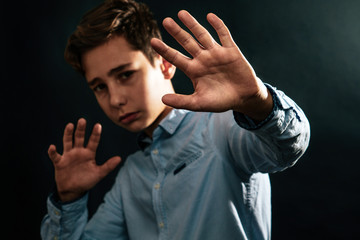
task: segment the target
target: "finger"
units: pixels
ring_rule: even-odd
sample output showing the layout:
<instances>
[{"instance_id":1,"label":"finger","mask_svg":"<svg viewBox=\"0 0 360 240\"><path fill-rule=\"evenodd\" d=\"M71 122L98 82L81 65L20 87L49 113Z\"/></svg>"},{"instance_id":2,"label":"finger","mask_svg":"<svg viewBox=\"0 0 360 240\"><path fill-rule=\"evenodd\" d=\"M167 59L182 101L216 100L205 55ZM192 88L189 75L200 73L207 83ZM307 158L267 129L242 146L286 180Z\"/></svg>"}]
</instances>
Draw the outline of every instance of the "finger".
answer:
<instances>
[{"instance_id":1,"label":"finger","mask_svg":"<svg viewBox=\"0 0 360 240\"><path fill-rule=\"evenodd\" d=\"M209 13L207 16L207 19L208 21L216 31L219 37L221 43L223 47L232 47L236 44L235 43L232 38L231 34L227 27L221 19L214 14L213 13Z\"/></svg>"},{"instance_id":2,"label":"finger","mask_svg":"<svg viewBox=\"0 0 360 240\"><path fill-rule=\"evenodd\" d=\"M72 123L68 123L65 128L64 132L63 141L64 152L70 151L72 149L73 145L73 135L74 125Z\"/></svg>"},{"instance_id":3,"label":"finger","mask_svg":"<svg viewBox=\"0 0 360 240\"><path fill-rule=\"evenodd\" d=\"M174 49L165 44L164 42L159 39L154 38L151 40L151 44L154 50L169 62L174 65L181 70L185 72L188 66L190 59Z\"/></svg>"},{"instance_id":4,"label":"finger","mask_svg":"<svg viewBox=\"0 0 360 240\"><path fill-rule=\"evenodd\" d=\"M99 167L99 174L102 178L109 174L112 171L118 166L121 161L121 158L119 156L115 156L106 161L105 163L100 166Z\"/></svg>"},{"instance_id":5,"label":"finger","mask_svg":"<svg viewBox=\"0 0 360 240\"><path fill-rule=\"evenodd\" d=\"M48 153L49 157L54 164L55 164L60 161L61 157L61 156L58 152L57 154L56 147L55 145L50 145L48 151Z\"/></svg>"},{"instance_id":6,"label":"finger","mask_svg":"<svg viewBox=\"0 0 360 240\"><path fill-rule=\"evenodd\" d=\"M89 141L87 145L87 148L94 152L96 152L98 145L100 141L102 127L101 126L98 122L94 127L91 135L89 139Z\"/></svg>"},{"instance_id":7,"label":"finger","mask_svg":"<svg viewBox=\"0 0 360 240\"><path fill-rule=\"evenodd\" d=\"M163 103L174 108L181 109L185 109L193 111L201 111L200 107L195 100L194 95L171 94L167 94L162 97L162 99Z\"/></svg>"},{"instance_id":8,"label":"finger","mask_svg":"<svg viewBox=\"0 0 360 240\"><path fill-rule=\"evenodd\" d=\"M163 22L163 24L164 28L168 31L170 35L174 37L174 38L188 53L194 57L198 56L202 49L197 41L187 32L180 27L174 20L170 18L166 18Z\"/></svg>"},{"instance_id":9,"label":"finger","mask_svg":"<svg viewBox=\"0 0 360 240\"><path fill-rule=\"evenodd\" d=\"M206 49L210 49L211 48L215 45L215 41L207 30L188 12L184 10L183 10L178 13L178 15L179 19L183 22L188 29L193 33L196 38Z\"/></svg>"},{"instance_id":10,"label":"finger","mask_svg":"<svg viewBox=\"0 0 360 240\"><path fill-rule=\"evenodd\" d=\"M83 147L84 145L85 132L86 126L86 120L84 118L80 118L78 121L74 136L74 147Z\"/></svg>"}]
</instances>

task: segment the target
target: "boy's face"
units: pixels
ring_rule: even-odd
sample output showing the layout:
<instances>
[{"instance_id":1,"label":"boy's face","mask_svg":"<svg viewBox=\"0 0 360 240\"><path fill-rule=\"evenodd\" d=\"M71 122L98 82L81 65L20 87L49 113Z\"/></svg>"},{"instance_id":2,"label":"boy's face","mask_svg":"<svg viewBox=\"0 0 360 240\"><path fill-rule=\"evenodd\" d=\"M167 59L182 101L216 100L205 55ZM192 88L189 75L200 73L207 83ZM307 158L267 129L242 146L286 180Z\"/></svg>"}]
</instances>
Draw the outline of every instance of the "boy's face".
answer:
<instances>
[{"instance_id":1,"label":"boy's face","mask_svg":"<svg viewBox=\"0 0 360 240\"><path fill-rule=\"evenodd\" d=\"M107 42L83 54L82 61L86 79L90 87L93 91L100 106L108 117L116 124L130 131L137 132L143 130L147 131L151 135L152 131L171 109L163 104L161 100L163 95L174 92L170 79L172 78L175 71L174 67L160 57L156 58L154 67L142 52L137 50L133 50L124 37L119 36L115 36Z\"/></svg>"}]
</instances>

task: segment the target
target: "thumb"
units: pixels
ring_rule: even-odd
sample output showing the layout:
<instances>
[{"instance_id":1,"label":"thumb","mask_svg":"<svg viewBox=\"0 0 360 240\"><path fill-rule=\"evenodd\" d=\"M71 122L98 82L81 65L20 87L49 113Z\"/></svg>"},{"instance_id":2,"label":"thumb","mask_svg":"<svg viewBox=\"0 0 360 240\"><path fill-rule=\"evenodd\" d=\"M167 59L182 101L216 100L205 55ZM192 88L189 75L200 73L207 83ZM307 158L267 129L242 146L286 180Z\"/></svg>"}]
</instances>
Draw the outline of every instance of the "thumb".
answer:
<instances>
[{"instance_id":1,"label":"thumb","mask_svg":"<svg viewBox=\"0 0 360 240\"><path fill-rule=\"evenodd\" d=\"M171 107L179 109L185 109L194 111L198 111L199 110L199 106L197 106L196 102L193 95L172 94L167 94L162 97L162 99L163 103Z\"/></svg>"},{"instance_id":2,"label":"thumb","mask_svg":"<svg viewBox=\"0 0 360 240\"><path fill-rule=\"evenodd\" d=\"M61 155L57 152L56 147L56 146L52 144L52 145L49 146L48 151L48 155L51 160L54 164L58 163L61 159Z\"/></svg>"},{"instance_id":3,"label":"thumb","mask_svg":"<svg viewBox=\"0 0 360 240\"><path fill-rule=\"evenodd\" d=\"M121 158L118 156L114 156L116 157L113 157L108 160L103 164L99 166L100 177L105 177L107 175L117 167L121 161Z\"/></svg>"}]
</instances>

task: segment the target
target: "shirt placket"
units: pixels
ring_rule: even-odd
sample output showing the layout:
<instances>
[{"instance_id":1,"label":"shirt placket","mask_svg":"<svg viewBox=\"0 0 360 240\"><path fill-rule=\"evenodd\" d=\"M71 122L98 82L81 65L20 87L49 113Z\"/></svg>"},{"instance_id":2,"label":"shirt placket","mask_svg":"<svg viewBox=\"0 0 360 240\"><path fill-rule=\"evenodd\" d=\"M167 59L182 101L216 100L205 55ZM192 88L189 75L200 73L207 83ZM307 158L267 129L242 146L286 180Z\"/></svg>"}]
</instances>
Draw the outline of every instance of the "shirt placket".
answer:
<instances>
[{"instance_id":1,"label":"shirt placket","mask_svg":"<svg viewBox=\"0 0 360 240\"><path fill-rule=\"evenodd\" d=\"M159 140L156 140L156 136L152 136L154 137L154 139L151 150L151 157L153 161L157 171L157 176L153 184L152 190L153 206L154 211L156 215L157 224L159 233L159 239L166 239L166 219L164 207L162 201L162 186L164 182L165 176L165 172L164 163L162 162L161 155L161 151L160 144Z\"/></svg>"}]
</instances>

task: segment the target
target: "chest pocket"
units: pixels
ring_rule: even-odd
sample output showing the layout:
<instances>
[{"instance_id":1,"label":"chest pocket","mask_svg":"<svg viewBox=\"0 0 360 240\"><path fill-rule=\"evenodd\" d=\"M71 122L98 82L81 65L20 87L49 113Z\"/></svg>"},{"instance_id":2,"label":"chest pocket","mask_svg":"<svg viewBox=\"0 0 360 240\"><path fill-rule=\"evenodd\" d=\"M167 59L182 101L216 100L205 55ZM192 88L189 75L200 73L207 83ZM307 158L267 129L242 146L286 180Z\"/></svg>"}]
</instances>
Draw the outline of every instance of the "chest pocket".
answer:
<instances>
[{"instance_id":1,"label":"chest pocket","mask_svg":"<svg viewBox=\"0 0 360 240\"><path fill-rule=\"evenodd\" d=\"M172 173L170 174L177 175L186 175L190 173L197 167L199 163L198 162L201 157L203 154L201 150L196 150L194 151L185 151L177 154L173 159L174 163L171 168Z\"/></svg>"}]
</instances>

